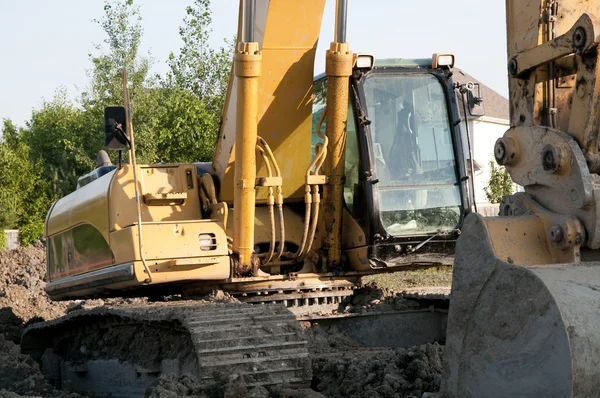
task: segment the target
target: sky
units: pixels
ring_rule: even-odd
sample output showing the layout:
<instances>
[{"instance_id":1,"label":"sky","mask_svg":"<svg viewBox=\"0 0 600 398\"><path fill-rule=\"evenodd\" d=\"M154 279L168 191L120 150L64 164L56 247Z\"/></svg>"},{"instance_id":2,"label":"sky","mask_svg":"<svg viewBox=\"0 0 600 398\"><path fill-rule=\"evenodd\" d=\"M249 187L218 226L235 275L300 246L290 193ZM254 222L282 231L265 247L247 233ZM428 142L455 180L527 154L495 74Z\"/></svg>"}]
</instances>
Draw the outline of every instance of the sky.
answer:
<instances>
[{"instance_id":1,"label":"sky","mask_svg":"<svg viewBox=\"0 0 600 398\"><path fill-rule=\"evenodd\" d=\"M94 20L102 17L104 0L0 0L0 119L11 118L18 126L30 119L32 110L41 106L44 99L51 100L57 89L64 88L72 98L76 98L90 82L87 72L91 67L90 54L97 53L94 46L103 42L105 33ZM347 40L352 51L372 54L377 58L419 58L428 57L437 52L450 52L456 54L456 65L507 98L505 0L408 1L396 0L349 0ZM185 9L194 0L134 0L140 5L144 35L142 39L142 53L151 55L154 60L152 70L159 73L168 70L165 61L171 51L177 53L181 45L178 29L185 15ZM212 0L211 10L213 19L211 44L216 47L221 46L225 38L232 38L237 30L238 0ZM324 71L324 54L333 38L335 0L327 0L315 66L315 75Z\"/></svg>"}]
</instances>

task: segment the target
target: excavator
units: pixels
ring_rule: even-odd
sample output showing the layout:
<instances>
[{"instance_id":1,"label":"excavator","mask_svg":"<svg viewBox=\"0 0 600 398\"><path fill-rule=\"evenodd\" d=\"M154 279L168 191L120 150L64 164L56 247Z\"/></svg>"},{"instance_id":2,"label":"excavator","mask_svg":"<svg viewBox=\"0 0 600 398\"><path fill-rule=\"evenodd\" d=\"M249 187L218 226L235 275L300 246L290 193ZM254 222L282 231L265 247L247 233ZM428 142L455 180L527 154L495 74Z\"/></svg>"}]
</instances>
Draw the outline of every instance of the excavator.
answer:
<instances>
[{"instance_id":1,"label":"excavator","mask_svg":"<svg viewBox=\"0 0 600 398\"><path fill-rule=\"evenodd\" d=\"M383 60L351 52L345 38L347 1L337 1L335 39L326 55L326 77L313 82L312 72L324 1L241 1L238 40L219 139L212 164L137 165L129 99L125 95L125 107L108 108L105 117L107 148L128 153L116 166L102 153L98 169L81 178L77 190L51 206L46 223L48 276L47 292L55 299L180 293L182 299L159 304L127 305L72 312L63 318L30 326L23 336L22 349L39 361L46 375L58 383L68 379L77 389L135 397L161 373L191 373L208 380L218 371L242 374L249 385L310 382L310 359L290 307L312 302L333 304L365 275L400 268L431 252L456 244L440 397L597 397L600 389L600 283L597 188L600 169L598 58L600 1L506 0L511 129L493 147L496 160L525 191L504 197L498 218L471 214L472 192L469 188L468 139L461 131L452 73L453 55L439 54L427 61ZM218 288L263 302L277 301L285 305L208 304L188 298Z\"/></svg>"},{"instance_id":2,"label":"excavator","mask_svg":"<svg viewBox=\"0 0 600 398\"><path fill-rule=\"evenodd\" d=\"M452 251L464 216L470 212L473 201L467 139L461 128L452 70L454 55L441 53L424 60L376 60L368 54L353 54L345 40L345 2L340 2L335 42L327 53L327 74L313 80L313 65L324 2L258 2L242 3L238 47L225 105L222 126L212 163L137 165L129 106L106 108L106 147L120 152L129 149L129 159L113 166L105 154L99 154L99 168L80 178L77 191L56 202L49 211L45 231L48 241L48 294L58 300L92 296L147 295L177 291L200 293L219 288L232 292L250 294L304 286L305 290L316 288L340 289L358 284L360 276L397 266L421 263ZM302 15L292 21L288 15Z\"/></svg>"},{"instance_id":3,"label":"excavator","mask_svg":"<svg viewBox=\"0 0 600 398\"><path fill-rule=\"evenodd\" d=\"M311 371L306 344L293 311L301 307L334 309L360 285L363 275L451 263L446 254L452 254L464 217L471 212L473 197L468 135L462 128L457 94L470 93L471 86L453 81L454 55L441 53L427 59L375 59L372 55L352 53L346 40L347 1L336 2L335 38L326 54L326 75L314 77L314 64L325 0L301 1L278 0L264 1L242 0L239 7L238 41L213 162L207 163L137 165L126 70L123 77L124 105L105 108L105 148L119 153L116 165L103 150L98 154L98 168L80 178L76 190L51 205L45 224L47 243L47 293L55 300L107 297L181 297L165 303L94 308L70 313L61 319L32 325L23 336L22 349L40 362L45 375L57 385L67 380L78 390L118 396L139 396L160 373L193 374L209 381L217 371L241 374L248 385L310 384ZM192 299L219 289L255 305L218 303L211 305ZM481 99L469 94L463 108L469 113L481 106Z\"/></svg>"},{"instance_id":4,"label":"excavator","mask_svg":"<svg viewBox=\"0 0 600 398\"><path fill-rule=\"evenodd\" d=\"M113 166L102 156L99 169L82 178L79 189L54 204L46 221L49 293L56 300L79 297L146 295L154 291L196 293L216 288L294 305L306 300L328 301L365 275L409 263L424 250L451 245L457 239L447 329L440 397L598 397L600 393L600 270L599 261L600 86L600 0L506 0L506 13L511 127L493 148L496 160L525 191L504 197L498 217L483 217L470 211L468 139L460 132L451 55L438 53L429 62L386 61L351 53L345 36L347 1L337 1L335 39L326 55L326 79L313 82L312 71L324 1L241 1L237 50L213 164L137 165L128 97L124 107L106 111L107 147L128 152L128 160ZM75 312L57 320L29 326L23 337L22 350L39 360L47 376L101 393L108 384L122 396L136 396L157 374L189 372L208 379L219 370L243 375L251 386L310 381L309 359L293 315L282 305L207 304L189 299L157 305L132 305Z\"/></svg>"},{"instance_id":5,"label":"excavator","mask_svg":"<svg viewBox=\"0 0 600 398\"><path fill-rule=\"evenodd\" d=\"M365 275L434 262L427 256L456 246L440 397L597 397L600 389L600 268L595 261L600 242L596 221L597 174L600 170L598 64L600 2L564 0L507 0L511 127L494 147L495 158L526 191L504 197L498 217L484 218L472 212L473 195L468 135L461 129L456 90L465 91L452 80L453 55L436 53L430 60L376 60L368 54L352 54L346 41L346 1L336 1L335 38L326 54L326 76L313 81L313 65L325 1L241 0L238 43L213 163L138 165L127 87L123 106L105 110L106 147L128 155L114 166L103 152L97 169L80 179L77 190L53 204L46 221L48 279L47 290L53 299L181 294L181 299L161 303L108 306L73 312L60 319L31 325L23 335L22 350L40 362L45 374L58 384L67 379L79 390L122 396L140 396L150 382L163 373L191 373L206 381L219 372L242 374L248 386L311 382L310 359L291 308L305 304L337 304ZM209 303L191 298L218 288L261 305ZM474 96L464 107L478 107Z\"/></svg>"}]
</instances>

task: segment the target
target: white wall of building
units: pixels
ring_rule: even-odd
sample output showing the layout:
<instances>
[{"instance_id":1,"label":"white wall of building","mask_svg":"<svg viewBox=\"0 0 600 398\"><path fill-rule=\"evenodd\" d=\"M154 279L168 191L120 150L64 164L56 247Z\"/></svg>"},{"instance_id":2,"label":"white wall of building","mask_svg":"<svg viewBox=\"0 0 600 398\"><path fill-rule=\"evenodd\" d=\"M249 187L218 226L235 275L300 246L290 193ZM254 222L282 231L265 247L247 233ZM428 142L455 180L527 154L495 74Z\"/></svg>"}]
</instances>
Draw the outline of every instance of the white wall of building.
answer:
<instances>
[{"instance_id":1,"label":"white wall of building","mask_svg":"<svg viewBox=\"0 0 600 398\"><path fill-rule=\"evenodd\" d=\"M4 235L5 233L6 239L6 250L11 250L16 248L20 246L19 230L3 230Z\"/></svg>"},{"instance_id":2,"label":"white wall of building","mask_svg":"<svg viewBox=\"0 0 600 398\"><path fill-rule=\"evenodd\" d=\"M497 215L498 209L498 205L491 205L487 200L484 189L488 183L491 175L490 160L495 162L493 153L496 140L504 135L509 128L509 121L507 120L488 117L483 117L469 120L469 128L472 135L472 143L473 159L483 167L478 171L475 171L474 187L475 193L475 199L479 213L490 216Z\"/></svg>"}]
</instances>

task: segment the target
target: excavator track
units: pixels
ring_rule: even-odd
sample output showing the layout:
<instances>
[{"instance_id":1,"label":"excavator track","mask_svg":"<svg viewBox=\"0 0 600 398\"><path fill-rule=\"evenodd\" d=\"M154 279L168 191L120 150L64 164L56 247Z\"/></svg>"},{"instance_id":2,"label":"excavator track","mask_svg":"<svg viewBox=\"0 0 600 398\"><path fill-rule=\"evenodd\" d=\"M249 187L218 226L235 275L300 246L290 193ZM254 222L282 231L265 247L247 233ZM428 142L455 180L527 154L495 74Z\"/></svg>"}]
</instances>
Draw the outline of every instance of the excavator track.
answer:
<instances>
[{"instance_id":1,"label":"excavator track","mask_svg":"<svg viewBox=\"0 0 600 398\"><path fill-rule=\"evenodd\" d=\"M68 380L78 391L94 391L96 396L131 397L142 396L148 385L162 374L192 374L208 385L222 375L236 374L242 376L247 386L266 386L286 383L305 385L310 383L312 376L306 341L293 314L281 305L250 305L235 303L228 304L185 301L138 306L102 307L76 311L56 320L32 325L25 331L22 341L22 351L38 360L45 374L58 386Z\"/></svg>"},{"instance_id":2,"label":"excavator track","mask_svg":"<svg viewBox=\"0 0 600 398\"><path fill-rule=\"evenodd\" d=\"M313 288L283 289L263 290L249 291L242 294L234 294L233 296L240 301L246 303L253 305L262 305L268 303L282 305L290 310L298 320L305 320L310 319L314 316L326 314L337 314L340 308L345 302L349 301L357 288L357 286L348 286L350 287L328 288Z\"/></svg>"}]
</instances>

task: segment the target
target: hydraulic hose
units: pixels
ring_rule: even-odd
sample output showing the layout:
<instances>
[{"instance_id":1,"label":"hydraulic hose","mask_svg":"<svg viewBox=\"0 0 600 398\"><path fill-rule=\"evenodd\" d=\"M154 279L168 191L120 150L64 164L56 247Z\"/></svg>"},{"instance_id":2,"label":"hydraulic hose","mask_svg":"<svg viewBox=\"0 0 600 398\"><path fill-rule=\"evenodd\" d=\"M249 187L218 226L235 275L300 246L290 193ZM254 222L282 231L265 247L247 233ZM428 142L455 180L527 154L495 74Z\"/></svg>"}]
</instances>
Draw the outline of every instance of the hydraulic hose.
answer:
<instances>
[{"instance_id":1,"label":"hydraulic hose","mask_svg":"<svg viewBox=\"0 0 600 398\"><path fill-rule=\"evenodd\" d=\"M318 222L318 209L313 211L313 207L318 207L320 204L320 195L318 195L318 186L306 184L305 189L305 207L304 228L301 243L296 253L291 254L291 258L301 258L309 251L312 246L312 240L314 236ZM325 141L315 146L315 157L307 169L306 173L306 177L313 175L317 175L325 160L327 153L327 145L328 139L325 135L321 133L321 128L326 116L326 109L325 107L318 122L316 131L318 136ZM319 197L319 203L313 206L314 198ZM316 190L318 196L313 195ZM315 230L311 234L312 227ZM316 214L317 218L313 218ZM311 240L308 236L312 236Z\"/></svg>"},{"instance_id":2,"label":"hydraulic hose","mask_svg":"<svg viewBox=\"0 0 600 398\"><path fill-rule=\"evenodd\" d=\"M314 202L310 232L304 256L310 252L315 236L318 223L320 204L320 197L319 188L316 184L312 186L313 192L313 204Z\"/></svg>"},{"instance_id":3,"label":"hydraulic hose","mask_svg":"<svg viewBox=\"0 0 600 398\"><path fill-rule=\"evenodd\" d=\"M276 187L275 203L277 206L279 216L280 234L280 240L279 245L278 252L274 259L275 260L279 260L284 252L285 240L285 224L283 212L283 200L282 189L281 185ZM279 167L278 163L270 147L266 141L262 137L258 137L258 140L265 150L274 168L275 173L276 177L281 177L281 171Z\"/></svg>"},{"instance_id":4,"label":"hydraulic hose","mask_svg":"<svg viewBox=\"0 0 600 398\"><path fill-rule=\"evenodd\" d=\"M267 257L264 263L265 264L269 263L273 257L275 249L276 235L275 237L276 232L274 211L273 206L273 189L269 185L268 190L267 200L269 212L271 235L270 241L269 250L268 254L259 254L259 257L263 258ZM268 177L272 177L272 169L270 161L264 149L260 145L257 145L257 150L261 155L265 164L267 171Z\"/></svg>"}]
</instances>

